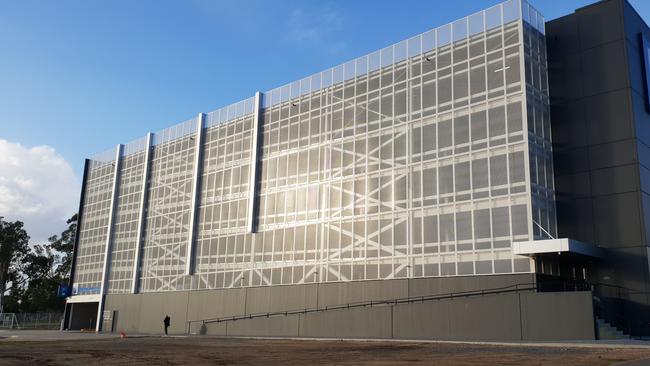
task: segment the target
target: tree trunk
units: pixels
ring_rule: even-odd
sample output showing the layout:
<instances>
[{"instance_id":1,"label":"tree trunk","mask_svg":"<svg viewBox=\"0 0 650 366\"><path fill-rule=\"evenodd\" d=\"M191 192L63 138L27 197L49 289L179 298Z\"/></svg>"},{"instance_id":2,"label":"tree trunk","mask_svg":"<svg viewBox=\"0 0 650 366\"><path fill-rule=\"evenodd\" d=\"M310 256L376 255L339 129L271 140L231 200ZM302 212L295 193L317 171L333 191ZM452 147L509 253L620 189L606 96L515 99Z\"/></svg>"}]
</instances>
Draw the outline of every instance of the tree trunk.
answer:
<instances>
[{"instance_id":1,"label":"tree trunk","mask_svg":"<svg viewBox=\"0 0 650 366\"><path fill-rule=\"evenodd\" d=\"M4 299L6 288L6 284L8 273L8 263L0 263L0 313L4 313Z\"/></svg>"}]
</instances>

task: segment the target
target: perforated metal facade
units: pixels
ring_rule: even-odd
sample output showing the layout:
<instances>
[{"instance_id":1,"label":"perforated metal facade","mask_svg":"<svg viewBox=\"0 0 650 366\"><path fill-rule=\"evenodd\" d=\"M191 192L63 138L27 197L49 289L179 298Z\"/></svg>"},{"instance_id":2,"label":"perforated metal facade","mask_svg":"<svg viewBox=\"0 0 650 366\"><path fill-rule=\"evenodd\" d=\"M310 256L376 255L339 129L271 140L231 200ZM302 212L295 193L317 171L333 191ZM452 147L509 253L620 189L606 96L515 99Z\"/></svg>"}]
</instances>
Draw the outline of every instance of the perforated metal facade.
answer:
<instances>
[{"instance_id":1,"label":"perforated metal facade","mask_svg":"<svg viewBox=\"0 0 650 366\"><path fill-rule=\"evenodd\" d=\"M74 283L76 294L101 292L105 244L108 240L110 257L106 269L106 293L147 292L431 276L480 275L535 272L533 260L512 254L512 242L555 236L556 229L543 18L525 2L512 0L326 71L263 94L258 105L254 97L222 109L155 134L150 145L140 140L127 145L118 163L100 155L89 167ZM113 178L117 177L113 232L107 237Z\"/></svg>"},{"instance_id":2,"label":"perforated metal facade","mask_svg":"<svg viewBox=\"0 0 650 366\"><path fill-rule=\"evenodd\" d=\"M118 201L114 222L115 233L113 237L110 257L109 288L110 293L123 293L130 292L137 235L138 219L140 211L141 189L142 176L144 172L145 152L139 152L126 156L121 164L120 180L118 186Z\"/></svg>"},{"instance_id":3,"label":"perforated metal facade","mask_svg":"<svg viewBox=\"0 0 650 366\"><path fill-rule=\"evenodd\" d=\"M83 204L82 222L77 243L74 278L75 294L99 293L102 279L102 268L105 258L104 251L106 240L112 190L112 179L114 167L114 162L108 162L93 161L88 166L87 180L85 184L85 200ZM114 151L109 152L114 155Z\"/></svg>"}]
</instances>

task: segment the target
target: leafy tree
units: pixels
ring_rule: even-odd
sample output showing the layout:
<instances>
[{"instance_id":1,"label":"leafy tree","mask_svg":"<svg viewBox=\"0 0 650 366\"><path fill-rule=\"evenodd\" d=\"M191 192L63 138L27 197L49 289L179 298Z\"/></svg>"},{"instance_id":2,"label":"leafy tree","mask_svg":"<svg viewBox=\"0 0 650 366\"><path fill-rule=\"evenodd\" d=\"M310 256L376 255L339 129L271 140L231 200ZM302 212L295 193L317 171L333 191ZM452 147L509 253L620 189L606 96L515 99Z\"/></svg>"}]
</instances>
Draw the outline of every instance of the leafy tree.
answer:
<instances>
[{"instance_id":1,"label":"leafy tree","mask_svg":"<svg viewBox=\"0 0 650 366\"><path fill-rule=\"evenodd\" d=\"M15 313L22 312L22 308L21 308L23 300L25 289L24 287L16 287L12 286L7 293L4 298L3 311L9 313Z\"/></svg>"},{"instance_id":2,"label":"leafy tree","mask_svg":"<svg viewBox=\"0 0 650 366\"><path fill-rule=\"evenodd\" d=\"M22 269L25 265L25 255L23 259L14 263L9 270L8 281L11 285L3 300L3 311L9 313L21 312L21 305L26 286L27 280L23 273Z\"/></svg>"},{"instance_id":3,"label":"leafy tree","mask_svg":"<svg viewBox=\"0 0 650 366\"><path fill-rule=\"evenodd\" d=\"M58 275L62 278L65 279L69 278L72 264L72 257L77 225L77 219L78 215L74 214L71 218L67 220L68 228L59 235L61 236L54 235L48 239L50 247L58 253L56 273Z\"/></svg>"},{"instance_id":4,"label":"leafy tree","mask_svg":"<svg viewBox=\"0 0 650 366\"><path fill-rule=\"evenodd\" d=\"M14 269L16 264L19 263L30 250L28 245L29 237L23 228L24 224L20 221L10 222L4 221L4 217L0 216L0 313L2 309L4 297L9 283L13 285L12 280L16 280L19 276Z\"/></svg>"},{"instance_id":5,"label":"leafy tree","mask_svg":"<svg viewBox=\"0 0 650 366\"><path fill-rule=\"evenodd\" d=\"M62 309L64 305L64 300L57 297L57 288L62 279L58 272L58 268L56 264L60 259L59 255L53 251L50 245L36 245L32 251L26 255L24 261L25 265L21 273L28 279L28 283L21 295L20 309L24 312L58 311Z\"/></svg>"},{"instance_id":6,"label":"leafy tree","mask_svg":"<svg viewBox=\"0 0 650 366\"><path fill-rule=\"evenodd\" d=\"M0 301L4 308L0 307L0 311L11 312L27 312L60 311L64 306L64 300L57 297L57 289L59 284L68 282L70 273L77 222L77 214L67 220L68 228L59 235L55 235L49 238L47 244L28 246L29 237L22 227L22 222L18 221L14 223L4 222L0 216L0 271L0 284L3 296Z\"/></svg>"},{"instance_id":7,"label":"leafy tree","mask_svg":"<svg viewBox=\"0 0 650 366\"><path fill-rule=\"evenodd\" d=\"M68 228L62 232L59 236L55 235L50 237L47 244L36 245L24 256L22 261L16 264L16 269L22 279L18 288L10 293L16 297L15 303L11 304L19 311L27 312L60 311L64 306L64 300L57 297L57 291L59 284L68 282L72 261L72 255L77 224L77 214L67 220Z\"/></svg>"}]
</instances>

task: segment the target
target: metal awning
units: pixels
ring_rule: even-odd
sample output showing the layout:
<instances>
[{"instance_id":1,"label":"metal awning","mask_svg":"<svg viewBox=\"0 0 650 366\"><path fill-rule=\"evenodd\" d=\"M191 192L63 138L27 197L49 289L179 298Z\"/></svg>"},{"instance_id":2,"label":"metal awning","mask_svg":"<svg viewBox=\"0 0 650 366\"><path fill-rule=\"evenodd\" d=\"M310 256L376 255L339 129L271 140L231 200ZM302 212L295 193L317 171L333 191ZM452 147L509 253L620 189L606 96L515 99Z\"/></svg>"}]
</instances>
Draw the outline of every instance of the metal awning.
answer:
<instances>
[{"instance_id":1,"label":"metal awning","mask_svg":"<svg viewBox=\"0 0 650 366\"><path fill-rule=\"evenodd\" d=\"M516 242L513 243L513 253L519 255L534 256L544 254L552 254L554 253L560 255L564 253L571 254L577 254L597 258L604 258L603 250L595 245L582 242L567 238L560 238L558 239L537 240Z\"/></svg>"},{"instance_id":2,"label":"metal awning","mask_svg":"<svg viewBox=\"0 0 650 366\"><path fill-rule=\"evenodd\" d=\"M66 302L69 303L84 303L95 302L99 302L100 298L100 294L90 294L88 295L74 295L70 297L67 298Z\"/></svg>"}]
</instances>

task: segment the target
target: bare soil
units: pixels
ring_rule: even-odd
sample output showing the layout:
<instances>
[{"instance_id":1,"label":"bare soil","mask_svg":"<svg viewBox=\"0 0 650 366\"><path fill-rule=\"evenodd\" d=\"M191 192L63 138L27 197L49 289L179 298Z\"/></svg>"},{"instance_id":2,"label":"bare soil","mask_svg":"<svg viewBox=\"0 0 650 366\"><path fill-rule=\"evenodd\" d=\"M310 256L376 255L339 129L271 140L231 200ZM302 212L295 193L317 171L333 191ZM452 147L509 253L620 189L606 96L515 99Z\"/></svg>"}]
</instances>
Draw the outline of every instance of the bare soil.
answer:
<instances>
[{"instance_id":1,"label":"bare soil","mask_svg":"<svg viewBox=\"0 0 650 366\"><path fill-rule=\"evenodd\" d=\"M641 348L615 348L547 347L510 345L506 346L441 343L373 342L350 341L230 339L224 338L195 337L183 338L139 337L124 339L100 339L45 341L0 341L0 365L16 365L20 364L39 365L195 365L420 365L583 365L610 365L635 360L650 359L650 350Z\"/></svg>"}]
</instances>

